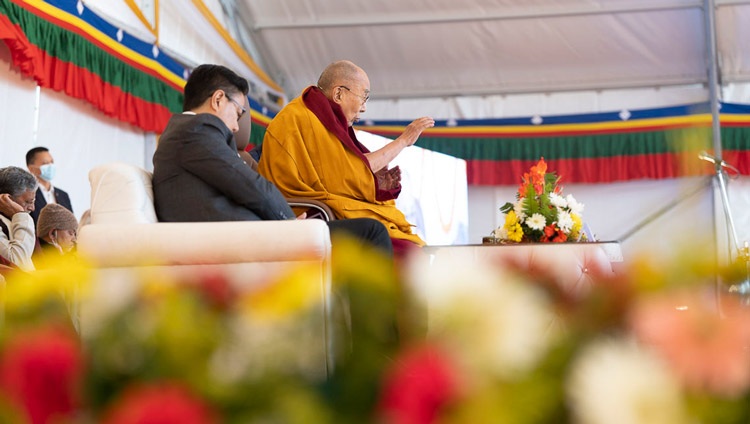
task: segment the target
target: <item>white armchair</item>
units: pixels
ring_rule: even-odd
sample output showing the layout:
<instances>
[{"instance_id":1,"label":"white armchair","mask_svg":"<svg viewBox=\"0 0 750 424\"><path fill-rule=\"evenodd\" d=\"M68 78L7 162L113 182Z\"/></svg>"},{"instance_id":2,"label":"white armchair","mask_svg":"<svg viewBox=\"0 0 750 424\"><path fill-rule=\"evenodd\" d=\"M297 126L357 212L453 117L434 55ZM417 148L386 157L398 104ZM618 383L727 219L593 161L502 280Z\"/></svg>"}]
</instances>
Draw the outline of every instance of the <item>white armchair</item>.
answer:
<instances>
[{"instance_id":1,"label":"white armchair","mask_svg":"<svg viewBox=\"0 0 750 424\"><path fill-rule=\"evenodd\" d=\"M328 324L331 272L330 264L331 246L328 226L320 220L233 222L158 223L154 209L151 174L143 169L122 163L112 163L93 168L89 174L92 191L88 222L80 228L78 240L79 254L93 262L97 269L96 308L108 303L115 305L134 291L133 279L138 278L137 270L145 268L164 270L177 276L218 269L235 285L244 290L253 290L274 281L274 277L297 265L306 265L313 270L310 276L320 294L321 306L320 324L314 331L319 332L319 344L304 348L320 359L321 371L326 372L332 364ZM81 330L86 331L86 310L81 309Z\"/></svg>"}]
</instances>

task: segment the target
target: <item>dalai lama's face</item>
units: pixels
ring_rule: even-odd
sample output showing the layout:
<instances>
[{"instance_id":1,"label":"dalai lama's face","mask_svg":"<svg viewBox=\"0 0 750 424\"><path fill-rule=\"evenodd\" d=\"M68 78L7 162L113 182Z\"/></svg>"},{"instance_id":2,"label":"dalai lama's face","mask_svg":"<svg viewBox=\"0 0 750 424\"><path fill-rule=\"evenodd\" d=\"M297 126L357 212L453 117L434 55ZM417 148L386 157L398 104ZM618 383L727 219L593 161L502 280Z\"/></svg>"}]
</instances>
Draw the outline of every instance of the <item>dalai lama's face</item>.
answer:
<instances>
[{"instance_id":1,"label":"dalai lama's face","mask_svg":"<svg viewBox=\"0 0 750 424\"><path fill-rule=\"evenodd\" d=\"M350 127L359 120L360 114L366 112L366 103L369 98L370 90L370 84L367 76L363 71L359 76L350 80L344 85L340 85L335 88L334 98L341 107Z\"/></svg>"}]
</instances>

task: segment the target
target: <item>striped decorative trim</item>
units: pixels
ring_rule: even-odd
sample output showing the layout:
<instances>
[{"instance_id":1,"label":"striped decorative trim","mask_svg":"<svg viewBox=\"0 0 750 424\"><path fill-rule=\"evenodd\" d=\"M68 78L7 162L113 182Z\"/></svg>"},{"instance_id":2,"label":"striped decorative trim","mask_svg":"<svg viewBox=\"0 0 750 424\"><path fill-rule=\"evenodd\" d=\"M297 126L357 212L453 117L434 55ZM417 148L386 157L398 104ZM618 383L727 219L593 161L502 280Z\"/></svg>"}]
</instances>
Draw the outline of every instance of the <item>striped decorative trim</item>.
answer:
<instances>
[{"instance_id":1,"label":"striped decorative trim","mask_svg":"<svg viewBox=\"0 0 750 424\"><path fill-rule=\"evenodd\" d=\"M88 101L105 114L152 132L161 132L173 112L179 112L182 107L182 85L184 81L164 66L165 60L130 60L141 56L121 45L117 47L89 35L86 31L99 31L88 22L96 20L88 16L86 21L56 7L53 3L65 3L68 8L76 2L11 1L0 3L0 37L9 47L13 62L23 74L32 78L41 86L64 92L69 96ZM83 9L82 15L92 13Z\"/></svg>"}]
</instances>

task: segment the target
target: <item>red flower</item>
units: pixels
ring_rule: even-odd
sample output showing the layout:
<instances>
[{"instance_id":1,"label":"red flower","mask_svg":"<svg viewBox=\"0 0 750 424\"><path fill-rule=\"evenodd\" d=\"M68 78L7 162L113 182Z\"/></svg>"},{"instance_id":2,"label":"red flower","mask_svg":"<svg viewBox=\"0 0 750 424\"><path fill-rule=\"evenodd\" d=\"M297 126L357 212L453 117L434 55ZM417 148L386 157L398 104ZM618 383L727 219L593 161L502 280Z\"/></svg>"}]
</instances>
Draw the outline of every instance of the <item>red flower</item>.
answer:
<instances>
[{"instance_id":1,"label":"red flower","mask_svg":"<svg viewBox=\"0 0 750 424\"><path fill-rule=\"evenodd\" d=\"M446 356L432 346L424 346L406 352L397 361L386 377L381 395L378 411L384 422L395 424L419 424L436 422L442 407L457 399L458 395L458 374Z\"/></svg>"},{"instance_id":2,"label":"red flower","mask_svg":"<svg viewBox=\"0 0 750 424\"><path fill-rule=\"evenodd\" d=\"M22 406L30 423L50 423L55 418L70 417L78 405L82 378L83 360L80 346L75 336L68 331L57 327L32 328L11 337L5 347L0 360L0 387L10 400Z\"/></svg>"},{"instance_id":3,"label":"red flower","mask_svg":"<svg viewBox=\"0 0 750 424\"><path fill-rule=\"evenodd\" d=\"M126 390L119 400L107 413L102 422L106 424L199 424L218 423L217 416L211 408L185 388L176 383L156 383L148 385L134 386Z\"/></svg>"},{"instance_id":4,"label":"red flower","mask_svg":"<svg viewBox=\"0 0 750 424\"><path fill-rule=\"evenodd\" d=\"M567 241L567 235L553 223L546 226L543 230L544 235L540 237L540 242L548 242L561 243Z\"/></svg>"},{"instance_id":5,"label":"red flower","mask_svg":"<svg viewBox=\"0 0 750 424\"><path fill-rule=\"evenodd\" d=\"M221 273L217 272L200 276L196 284L197 289L205 298L209 305L221 311L227 311L236 297L236 292L227 278Z\"/></svg>"}]
</instances>

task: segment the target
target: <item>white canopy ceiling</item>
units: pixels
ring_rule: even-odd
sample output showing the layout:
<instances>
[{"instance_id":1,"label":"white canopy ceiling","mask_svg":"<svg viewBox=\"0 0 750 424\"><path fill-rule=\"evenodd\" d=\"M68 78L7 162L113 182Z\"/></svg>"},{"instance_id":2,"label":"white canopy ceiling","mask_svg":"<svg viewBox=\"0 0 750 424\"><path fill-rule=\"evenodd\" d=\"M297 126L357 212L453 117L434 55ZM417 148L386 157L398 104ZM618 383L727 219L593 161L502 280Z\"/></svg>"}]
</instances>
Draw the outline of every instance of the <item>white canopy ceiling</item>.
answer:
<instances>
[{"instance_id":1,"label":"white canopy ceiling","mask_svg":"<svg viewBox=\"0 0 750 424\"><path fill-rule=\"evenodd\" d=\"M239 15L249 29L266 70L282 86L289 97L294 97L305 87L315 82L321 70L331 61L344 58L352 60L367 71L371 81L372 99L369 110L383 116L379 109L416 99L438 103L479 96L490 102L494 99L486 96L534 93L580 92L636 88L682 90L689 94L677 97L686 101L707 100L708 41L703 0L392 0L372 1L350 0L237 0ZM715 0L717 45L722 84L750 81L750 26L740 24L750 22L750 0ZM377 100L387 100L386 104L377 105Z\"/></svg>"},{"instance_id":2,"label":"white canopy ceiling","mask_svg":"<svg viewBox=\"0 0 750 424\"><path fill-rule=\"evenodd\" d=\"M365 119L409 119L428 114L440 119L461 118L487 118L609 111L625 108L646 108L707 101L710 35L715 34L719 76L724 100L750 104L750 24L750 0L295 0L182 0L140 1L142 8L158 18L158 31L145 29L127 7L114 7L126 1L83 0L89 6L135 33L154 40L161 48L190 65L207 62L222 63L255 80L256 94L270 93L265 104L273 104L278 94L291 98L316 81L321 70L331 61L349 58L368 72L372 93ZM707 30L705 3L714 4L716 32ZM259 77L253 59L267 74ZM227 43L228 33L236 40ZM152 13L156 3L160 13Z\"/></svg>"}]
</instances>

